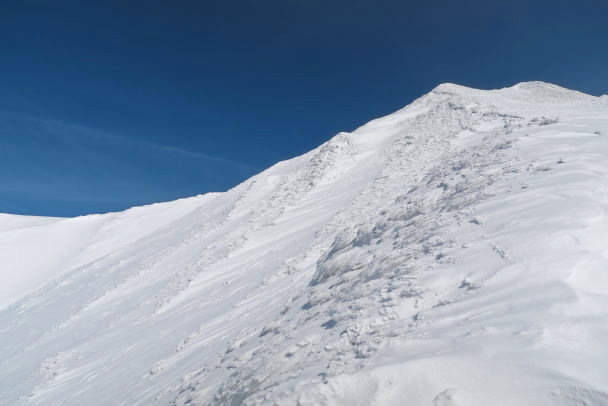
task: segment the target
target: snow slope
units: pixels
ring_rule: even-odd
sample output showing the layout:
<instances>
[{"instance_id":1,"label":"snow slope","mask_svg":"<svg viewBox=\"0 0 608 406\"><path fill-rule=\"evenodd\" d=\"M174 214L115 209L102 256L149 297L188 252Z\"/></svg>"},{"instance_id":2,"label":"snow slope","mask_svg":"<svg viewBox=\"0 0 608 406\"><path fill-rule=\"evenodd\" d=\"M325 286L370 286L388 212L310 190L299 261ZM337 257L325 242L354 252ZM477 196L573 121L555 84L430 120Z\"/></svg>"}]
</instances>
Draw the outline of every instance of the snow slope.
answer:
<instances>
[{"instance_id":1,"label":"snow slope","mask_svg":"<svg viewBox=\"0 0 608 406\"><path fill-rule=\"evenodd\" d=\"M168 202L133 208L121 213L111 213L104 215L93 215L67 219L0 214L0 261L3 271L3 281L0 287L0 309L10 303L48 282L57 276L91 262L149 234L194 210L204 201L212 198L213 194Z\"/></svg>"},{"instance_id":2,"label":"snow slope","mask_svg":"<svg viewBox=\"0 0 608 406\"><path fill-rule=\"evenodd\" d=\"M305 155L278 164L229 191L103 215L64 219L0 216L0 270L2 277L0 323L0 404L13 405L497 405L608 405L608 128L608 100L538 82L526 82L502 90L482 91L445 83L403 109L348 133L342 133Z\"/></svg>"}]
</instances>

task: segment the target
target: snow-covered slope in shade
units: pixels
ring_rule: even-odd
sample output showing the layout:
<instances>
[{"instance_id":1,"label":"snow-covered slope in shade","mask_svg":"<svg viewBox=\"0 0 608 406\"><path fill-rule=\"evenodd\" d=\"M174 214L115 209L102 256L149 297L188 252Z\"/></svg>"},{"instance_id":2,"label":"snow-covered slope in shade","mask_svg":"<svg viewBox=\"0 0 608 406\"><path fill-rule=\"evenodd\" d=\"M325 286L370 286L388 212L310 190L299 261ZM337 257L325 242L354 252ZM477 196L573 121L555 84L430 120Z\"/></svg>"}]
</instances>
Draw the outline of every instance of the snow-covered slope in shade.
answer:
<instances>
[{"instance_id":1,"label":"snow-covered slope in shade","mask_svg":"<svg viewBox=\"0 0 608 406\"><path fill-rule=\"evenodd\" d=\"M15 405L405 405L608 405L608 133L608 101L541 82L530 82L488 92L445 83L396 113L371 122L351 133L342 133L308 154L280 163L227 192L112 214L64 220L0 217L0 271L13 287L0 315L0 404Z\"/></svg>"},{"instance_id":2,"label":"snow-covered slope in shade","mask_svg":"<svg viewBox=\"0 0 608 406\"><path fill-rule=\"evenodd\" d=\"M0 286L0 309L53 279L57 276L77 268L125 246L163 227L199 207L202 202L213 198L214 194L133 208L124 212L68 218L37 217L0 214L0 262L2 269L2 282Z\"/></svg>"}]
</instances>

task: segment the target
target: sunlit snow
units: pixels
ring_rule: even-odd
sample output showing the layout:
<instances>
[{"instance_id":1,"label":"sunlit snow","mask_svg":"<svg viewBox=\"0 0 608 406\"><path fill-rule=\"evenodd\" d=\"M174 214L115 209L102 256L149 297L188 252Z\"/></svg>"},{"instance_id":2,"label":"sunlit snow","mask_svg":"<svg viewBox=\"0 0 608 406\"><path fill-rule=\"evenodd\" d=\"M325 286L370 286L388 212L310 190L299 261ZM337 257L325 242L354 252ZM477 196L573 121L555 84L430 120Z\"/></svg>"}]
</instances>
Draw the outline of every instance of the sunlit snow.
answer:
<instances>
[{"instance_id":1,"label":"sunlit snow","mask_svg":"<svg viewBox=\"0 0 608 406\"><path fill-rule=\"evenodd\" d=\"M591 96L540 82L526 82L503 90L482 91L445 83L400 111L373 121L351 133L342 133L305 155L278 164L229 191L106 214L67 219L0 215L0 405L461 405L608 405L608 98Z\"/></svg>"}]
</instances>

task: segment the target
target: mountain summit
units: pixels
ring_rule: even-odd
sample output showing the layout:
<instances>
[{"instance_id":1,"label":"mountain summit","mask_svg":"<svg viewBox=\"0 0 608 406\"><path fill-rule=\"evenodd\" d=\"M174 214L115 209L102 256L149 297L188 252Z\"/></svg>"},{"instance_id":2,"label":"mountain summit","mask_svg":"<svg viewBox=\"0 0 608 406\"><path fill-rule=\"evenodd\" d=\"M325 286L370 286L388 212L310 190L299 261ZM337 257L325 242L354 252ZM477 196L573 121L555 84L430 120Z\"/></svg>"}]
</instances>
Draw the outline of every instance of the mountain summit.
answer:
<instances>
[{"instance_id":1,"label":"mountain summit","mask_svg":"<svg viewBox=\"0 0 608 406\"><path fill-rule=\"evenodd\" d=\"M606 97L595 97L542 82L525 82L506 89L485 91L444 83L397 112L371 122L350 133L341 133L308 154L280 163L228 191L112 213L70 219L0 216L0 263L3 279L0 318L0 405L541 405L607 405L608 397L608 105Z\"/></svg>"}]
</instances>

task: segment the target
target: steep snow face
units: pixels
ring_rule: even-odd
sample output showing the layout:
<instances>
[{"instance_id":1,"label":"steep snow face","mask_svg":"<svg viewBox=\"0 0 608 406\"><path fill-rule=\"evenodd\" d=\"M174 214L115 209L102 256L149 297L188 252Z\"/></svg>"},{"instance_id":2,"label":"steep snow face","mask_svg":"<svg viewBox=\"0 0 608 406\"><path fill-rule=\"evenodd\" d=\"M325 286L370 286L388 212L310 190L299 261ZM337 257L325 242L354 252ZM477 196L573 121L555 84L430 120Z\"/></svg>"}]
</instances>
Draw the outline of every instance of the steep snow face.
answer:
<instances>
[{"instance_id":1,"label":"steep snow face","mask_svg":"<svg viewBox=\"0 0 608 406\"><path fill-rule=\"evenodd\" d=\"M0 314L0 404L21 405L166 405L403 405L606 405L608 400L608 202L608 101L538 81L499 90L483 91L445 83L400 111L369 123L351 133L342 133L310 153L278 164L227 192L113 214L72 219L0 218L2 276L13 286Z\"/></svg>"}]
</instances>

